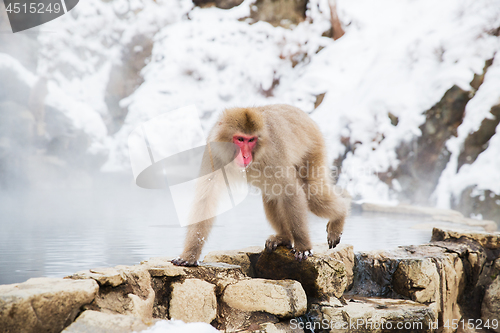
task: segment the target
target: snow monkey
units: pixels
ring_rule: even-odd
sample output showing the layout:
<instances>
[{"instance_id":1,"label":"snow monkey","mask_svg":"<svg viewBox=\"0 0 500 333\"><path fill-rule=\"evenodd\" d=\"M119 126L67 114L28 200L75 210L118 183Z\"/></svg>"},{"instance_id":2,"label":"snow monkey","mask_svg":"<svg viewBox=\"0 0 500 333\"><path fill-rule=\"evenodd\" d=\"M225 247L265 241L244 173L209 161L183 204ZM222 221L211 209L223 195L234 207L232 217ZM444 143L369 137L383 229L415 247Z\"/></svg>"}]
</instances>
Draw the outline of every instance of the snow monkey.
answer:
<instances>
[{"instance_id":1,"label":"snow monkey","mask_svg":"<svg viewBox=\"0 0 500 333\"><path fill-rule=\"evenodd\" d=\"M270 105L261 107L235 108L225 110L209 133L207 142L224 143L235 143L231 147L239 148L231 152L229 167L225 168L228 178L231 173L246 172L246 181L261 191L266 216L276 233L268 238L265 245L267 251L272 252L280 245L288 246L294 254L297 260L301 261L312 255L312 247L308 232L307 214L308 210L320 217L328 219L327 230L327 240L331 249L339 243L348 209L347 201L334 193L334 187L327 164L324 140L317 125L306 113L297 108L287 105ZM188 226L184 250L180 257L172 260L175 265L186 266L196 266L206 240L214 222L214 217ZM197 200L192 209L192 216L198 212L207 212L214 209L217 205L219 189L226 185L224 180L207 178L197 185ZM208 149L203 158L202 167L207 175L223 157L223 153Z\"/></svg>"}]
</instances>

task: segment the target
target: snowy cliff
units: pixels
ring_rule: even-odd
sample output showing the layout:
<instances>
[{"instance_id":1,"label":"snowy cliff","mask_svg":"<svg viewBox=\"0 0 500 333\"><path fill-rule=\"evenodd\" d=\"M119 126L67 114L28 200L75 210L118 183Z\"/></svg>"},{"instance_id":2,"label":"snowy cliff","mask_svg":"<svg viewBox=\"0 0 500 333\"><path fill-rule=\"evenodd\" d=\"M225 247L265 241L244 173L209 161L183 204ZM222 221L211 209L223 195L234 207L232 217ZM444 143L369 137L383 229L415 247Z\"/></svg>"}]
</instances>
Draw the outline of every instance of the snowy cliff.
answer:
<instances>
[{"instance_id":1,"label":"snowy cliff","mask_svg":"<svg viewBox=\"0 0 500 333\"><path fill-rule=\"evenodd\" d=\"M471 195L478 199L467 205L477 207L477 201L491 200L493 212L500 212L500 136L495 106L500 104L500 60L496 55L500 48L500 0L421 0L338 0L336 9L347 34L335 41L324 34L330 27L330 8L327 0L309 0L303 22L278 26L252 18L262 0L248 0L230 9L194 6L191 0L117 0L111 1L85 0L68 14L43 26L38 36L39 54L36 72L32 73L6 54L0 54L0 70L7 67L16 71L32 87L39 78L47 79L48 94L44 103L57 106L57 110L72 121L70 125L82 131L89 142L86 148L88 153L106 155L98 166L105 172L128 171L130 167L126 145L128 133L140 122L185 105L195 104L201 112L200 117L205 130L209 128L218 112L227 107L276 103L288 103L303 109L319 124L327 139L332 165L338 166L339 184L347 187L355 199L415 201L447 207L455 206ZM489 132L475 147L470 135L482 129ZM417 180L431 183L417 196L411 195ZM436 152L414 156L429 139ZM435 119L446 118L449 110L452 121L445 124ZM407 167L408 161L423 166L419 169ZM457 111L457 98L461 98L463 107ZM471 155L468 146L478 148ZM437 138L434 132L448 133Z\"/></svg>"}]
</instances>

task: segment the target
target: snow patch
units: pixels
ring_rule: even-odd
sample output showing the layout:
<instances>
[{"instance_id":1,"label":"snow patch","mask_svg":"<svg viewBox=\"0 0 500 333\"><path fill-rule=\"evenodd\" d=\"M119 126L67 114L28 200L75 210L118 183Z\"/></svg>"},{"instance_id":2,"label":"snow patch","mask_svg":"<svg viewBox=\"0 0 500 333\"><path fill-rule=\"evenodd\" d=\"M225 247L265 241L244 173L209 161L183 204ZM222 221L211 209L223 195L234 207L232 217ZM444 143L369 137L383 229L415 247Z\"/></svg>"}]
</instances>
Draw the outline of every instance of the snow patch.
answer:
<instances>
[{"instance_id":1,"label":"snow patch","mask_svg":"<svg viewBox=\"0 0 500 333\"><path fill-rule=\"evenodd\" d=\"M156 323L151 327L147 329L140 332L141 333L215 333L219 331L210 325L205 323L185 323L180 320L171 320L167 321L165 320L161 320Z\"/></svg>"}]
</instances>

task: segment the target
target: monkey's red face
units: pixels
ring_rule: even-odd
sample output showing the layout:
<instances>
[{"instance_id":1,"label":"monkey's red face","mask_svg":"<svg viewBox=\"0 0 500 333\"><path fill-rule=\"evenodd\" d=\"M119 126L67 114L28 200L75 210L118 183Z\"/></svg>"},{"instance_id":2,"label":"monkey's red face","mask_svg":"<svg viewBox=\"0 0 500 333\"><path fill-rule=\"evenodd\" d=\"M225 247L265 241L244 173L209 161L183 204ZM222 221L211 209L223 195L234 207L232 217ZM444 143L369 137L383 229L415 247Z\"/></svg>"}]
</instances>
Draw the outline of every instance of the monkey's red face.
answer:
<instances>
[{"instance_id":1,"label":"monkey's red face","mask_svg":"<svg viewBox=\"0 0 500 333\"><path fill-rule=\"evenodd\" d=\"M240 151L236 158L236 163L241 167L247 167L252 161L252 153L257 143L258 137L256 136L250 136L241 134L237 134L233 136L233 143L237 145L240 149Z\"/></svg>"}]
</instances>

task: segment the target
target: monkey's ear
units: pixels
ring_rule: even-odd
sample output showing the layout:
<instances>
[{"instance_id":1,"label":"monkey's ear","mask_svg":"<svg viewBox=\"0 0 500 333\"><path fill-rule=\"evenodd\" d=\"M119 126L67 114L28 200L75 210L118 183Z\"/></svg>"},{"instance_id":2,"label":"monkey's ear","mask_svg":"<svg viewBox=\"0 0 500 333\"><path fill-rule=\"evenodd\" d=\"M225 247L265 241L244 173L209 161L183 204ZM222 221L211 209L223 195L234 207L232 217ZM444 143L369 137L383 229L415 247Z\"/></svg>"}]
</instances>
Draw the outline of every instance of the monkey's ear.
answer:
<instances>
[{"instance_id":1,"label":"monkey's ear","mask_svg":"<svg viewBox=\"0 0 500 333\"><path fill-rule=\"evenodd\" d=\"M218 124L219 126L222 125L222 122L219 122Z\"/></svg>"}]
</instances>

